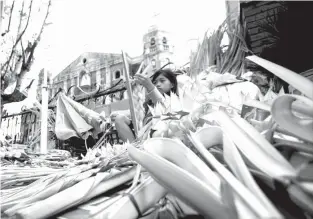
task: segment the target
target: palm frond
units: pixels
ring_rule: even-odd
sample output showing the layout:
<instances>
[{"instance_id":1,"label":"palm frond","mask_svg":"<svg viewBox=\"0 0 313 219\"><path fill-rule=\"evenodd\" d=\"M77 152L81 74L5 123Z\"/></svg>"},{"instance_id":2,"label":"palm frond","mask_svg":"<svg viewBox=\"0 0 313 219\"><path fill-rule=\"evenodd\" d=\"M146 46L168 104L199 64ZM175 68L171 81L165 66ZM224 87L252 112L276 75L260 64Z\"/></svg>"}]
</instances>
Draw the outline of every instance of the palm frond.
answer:
<instances>
[{"instance_id":1,"label":"palm frond","mask_svg":"<svg viewBox=\"0 0 313 219\"><path fill-rule=\"evenodd\" d=\"M248 52L252 53L251 52L246 44L245 38L246 36L246 27L245 23L241 24L238 17L236 21L234 26L230 27L227 21L227 17L222 24L209 36L205 33L205 38L198 48L196 57L195 55L190 63L191 72L193 72L193 75L198 74L208 68L212 66L216 66L216 71L222 74L228 72L237 76L240 76L243 72L245 68L244 58ZM226 33L229 39L229 44L225 52L223 52L224 47L221 43Z\"/></svg>"}]
</instances>

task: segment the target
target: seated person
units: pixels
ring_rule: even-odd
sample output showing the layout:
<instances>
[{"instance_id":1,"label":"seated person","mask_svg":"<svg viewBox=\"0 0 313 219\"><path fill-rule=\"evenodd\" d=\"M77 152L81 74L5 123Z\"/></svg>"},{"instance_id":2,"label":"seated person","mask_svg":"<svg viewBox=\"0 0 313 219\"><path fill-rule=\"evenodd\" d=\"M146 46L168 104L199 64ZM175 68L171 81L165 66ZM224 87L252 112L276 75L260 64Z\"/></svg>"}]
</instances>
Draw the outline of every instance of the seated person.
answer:
<instances>
[{"instance_id":1,"label":"seated person","mask_svg":"<svg viewBox=\"0 0 313 219\"><path fill-rule=\"evenodd\" d=\"M147 91L148 95L147 95L149 99L145 102L143 106L145 110L144 125L148 123L152 119L152 115L149 111L148 105L154 107L152 106L158 102L162 102L164 98L164 94L170 95L172 91L173 93L177 94L177 80L175 74L170 70L164 69L158 71L153 75L152 80L148 77L140 74L134 76L136 82L142 85ZM132 128L132 122L130 116L130 111L121 111L119 112L112 112L110 116L113 123L114 122L119 136L123 142L127 141L132 142L136 139Z\"/></svg>"}]
</instances>

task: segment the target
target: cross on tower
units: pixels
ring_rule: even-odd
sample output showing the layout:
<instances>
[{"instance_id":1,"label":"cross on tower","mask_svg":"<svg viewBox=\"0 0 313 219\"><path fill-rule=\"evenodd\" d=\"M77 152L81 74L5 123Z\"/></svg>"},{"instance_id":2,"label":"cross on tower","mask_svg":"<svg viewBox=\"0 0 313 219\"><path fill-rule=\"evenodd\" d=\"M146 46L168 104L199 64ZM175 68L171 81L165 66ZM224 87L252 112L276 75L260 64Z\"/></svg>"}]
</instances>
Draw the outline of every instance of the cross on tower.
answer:
<instances>
[{"instance_id":1,"label":"cross on tower","mask_svg":"<svg viewBox=\"0 0 313 219\"><path fill-rule=\"evenodd\" d=\"M158 12L154 12L152 16L152 24L150 25L154 26L158 26L158 20L160 13Z\"/></svg>"},{"instance_id":2,"label":"cross on tower","mask_svg":"<svg viewBox=\"0 0 313 219\"><path fill-rule=\"evenodd\" d=\"M156 12L154 12L152 17L156 18L156 17L160 15L160 13Z\"/></svg>"}]
</instances>

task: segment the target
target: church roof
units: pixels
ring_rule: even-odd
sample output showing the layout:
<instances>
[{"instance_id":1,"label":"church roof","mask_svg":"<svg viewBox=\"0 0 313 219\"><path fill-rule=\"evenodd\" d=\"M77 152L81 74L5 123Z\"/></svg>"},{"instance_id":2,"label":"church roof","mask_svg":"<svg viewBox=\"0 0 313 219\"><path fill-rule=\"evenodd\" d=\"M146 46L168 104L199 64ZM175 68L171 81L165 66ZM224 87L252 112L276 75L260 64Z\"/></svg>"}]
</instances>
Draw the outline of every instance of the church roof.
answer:
<instances>
[{"instance_id":1,"label":"church roof","mask_svg":"<svg viewBox=\"0 0 313 219\"><path fill-rule=\"evenodd\" d=\"M121 54L113 53L102 53L90 52L86 52L82 54L71 63L58 74L53 78L55 78L68 74L68 72L72 70L73 69L78 68L83 66L83 59L85 58L87 61L87 63L105 63L108 61L115 59L121 58Z\"/></svg>"}]
</instances>

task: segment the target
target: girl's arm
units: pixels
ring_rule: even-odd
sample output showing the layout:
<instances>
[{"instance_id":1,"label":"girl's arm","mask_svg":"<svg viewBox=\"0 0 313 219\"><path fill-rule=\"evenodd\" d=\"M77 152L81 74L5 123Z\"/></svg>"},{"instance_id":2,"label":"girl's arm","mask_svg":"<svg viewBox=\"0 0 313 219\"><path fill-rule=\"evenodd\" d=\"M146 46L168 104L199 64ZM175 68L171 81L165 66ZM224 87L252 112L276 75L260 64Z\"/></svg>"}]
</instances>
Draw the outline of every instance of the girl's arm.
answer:
<instances>
[{"instance_id":1,"label":"girl's arm","mask_svg":"<svg viewBox=\"0 0 313 219\"><path fill-rule=\"evenodd\" d=\"M146 91L147 89L149 99L151 99L153 103L162 102L164 99L163 95L162 95L154 85L150 79L151 78L138 74L140 75L135 75L134 77L137 82L146 88Z\"/></svg>"},{"instance_id":2,"label":"girl's arm","mask_svg":"<svg viewBox=\"0 0 313 219\"><path fill-rule=\"evenodd\" d=\"M163 102L164 98L164 97L155 86L154 87L149 93L149 90L147 95L149 99L151 99L154 104L158 102Z\"/></svg>"}]
</instances>

